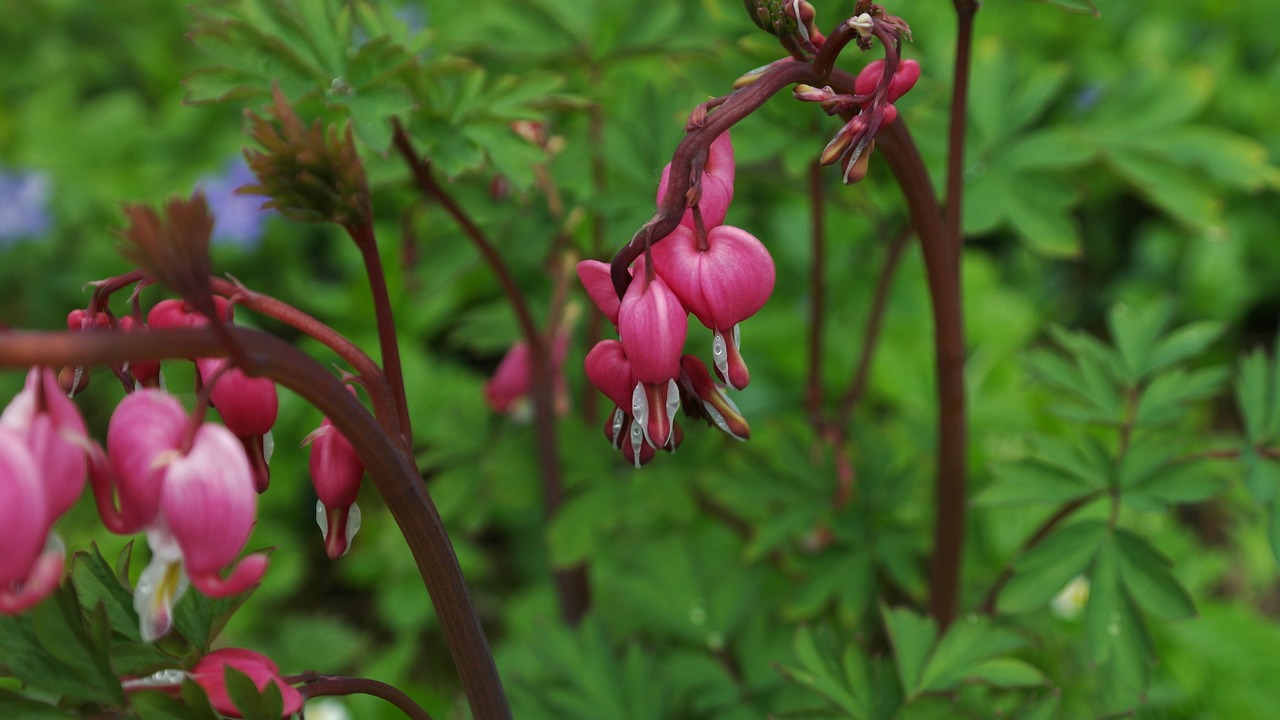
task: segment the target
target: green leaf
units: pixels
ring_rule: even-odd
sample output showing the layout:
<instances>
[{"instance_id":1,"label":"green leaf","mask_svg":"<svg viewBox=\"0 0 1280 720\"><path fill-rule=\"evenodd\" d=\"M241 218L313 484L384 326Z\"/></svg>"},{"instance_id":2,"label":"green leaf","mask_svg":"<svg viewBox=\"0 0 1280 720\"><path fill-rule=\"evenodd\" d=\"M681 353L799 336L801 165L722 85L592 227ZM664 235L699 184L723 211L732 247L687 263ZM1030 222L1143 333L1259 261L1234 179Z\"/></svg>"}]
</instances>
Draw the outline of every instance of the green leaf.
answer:
<instances>
[{"instance_id":1,"label":"green leaf","mask_svg":"<svg viewBox=\"0 0 1280 720\"><path fill-rule=\"evenodd\" d=\"M1182 418L1189 411L1188 405L1194 401L1210 398L1217 395L1229 378L1229 370L1220 366L1187 372L1177 369L1167 371L1157 376L1143 389L1138 401L1135 420L1139 425L1148 425L1172 423Z\"/></svg>"},{"instance_id":2,"label":"green leaf","mask_svg":"<svg viewBox=\"0 0 1280 720\"><path fill-rule=\"evenodd\" d=\"M972 675L975 668L984 660L1004 654L1025 644L1023 638L1012 631L995 626L988 616L971 615L952 624L938 644L923 673L920 683L922 692L934 692L953 688Z\"/></svg>"},{"instance_id":3,"label":"green leaf","mask_svg":"<svg viewBox=\"0 0 1280 720\"><path fill-rule=\"evenodd\" d=\"M253 594L254 587L236 596L213 599L191 588L183 596L174 607L174 629L202 652L207 652L213 641L234 612Z\"/></svg>"},{"instance_id":4,"label":"green leaf","mask_svg":"<svg viewBox=\"0 0 1280 720\"><path fill-rule=\"evenodd\" d=\"M1226 328L1226 324L1218 321L1198 321L1181 326L1159 340L1156 346L1150 353L1144 372L1148 373L1157 372L1177 363L1202 355L1222 335Z\"/></svg>"},{"instance_id":5,"label":"green leaf","mask_svg":"<svg viewBox=\"0 0 1280 720\"><path fill-rule=\"evenodd\" d=\"M1196 615L1195 605L1188 592L1176 579L1169 570L1173 563L1158 551L1145 539L1130 531L1121 529L1116 532L1116 543L1119 550L1119 565L1122 582L1138 605L1156 617L1167 620L1179 619Z\"/></svg>"},{"instance_id":6,"label":"green leaf","mask_svg":"<svg viewBox=\"0 0 1280 720\"><path fill-rule=\"evenodd\" d=\"M1060 9L1067 12L1081 14L1091 14L1096 17L1102 15L1093 0L1034 0Z\"/></svg>"},{"instance_id":7,"label":"green leaf","mask_svg":"<svg viewBox=\"0 0 1280 720\"><path fill-rule=\"evenodd\" d=\"M936 637L936 626L932 618L919 616L909 609L903 608L891 609L884 607L882 613L887 631L893 648L894 658L903 689L909 695L916 694L921 688L923 671Z\"/></svg>"},{"instance_id":8,"label":"green leaf","mask_svg":"<svg viewBox=\"0 0 1280 720\"><path fill-rule=\"evenodd\" d=\"M140 720L217 720L217 716L208 708L207 699L202 707L189 705L178 699L157 691L139 691L130 693L130 705Z\"/></svg>"},{"instance_id":9,"label":"green leaf","mask_svg":"<svg viewBox=\"0 0 1280 720\"><path fill-rule=\"evenodd\" d=\"M1172 217L1200 232L1206 232L1220 224L1222 204L1215 192L1204 184L1193 180L1178 166L1131 150L1111 148L1103 154L1116 173L1127 180L1154 204Z\"/></svg>"},{"instance_id":10,"label":"green leaf","mask_svg":"<svg viewBox=\"0 0 1280 720\"><path fill-rule=\"evenodd\" d=\"M278 720L280 716L279 708L272 714L268 702L248 675L230 665L224 665L224 673L228 695L235 706L243 716L245 720ZM267 687L275 689L274 683L269 683Z\"/></svg>"},{"instance_id":11,"label":"green leaf","mask_svg":"<svg viewBox=\"0 0 1280 720\"><path fill-rule=\"evenodd\" d=\"M1096 155L1096 150L1092 143L1087 142L1078 129L1068 126L1056 126L1021 138L1014 142L1007 152L1007 157L1003 161L1006 167L1016 171L1037 170L1063 171L1082 166L1093 160Z\"/></svg>"},{"instance_id":12,"label":"green leaf","mask_svg":"<svg viewBox=\"0 0 1280 720\"><path fill-rule=\"evenodd\" d=\"M793 652L801 665L799 669L782 667L782 671L788 678L820 695L846 713L848 717L857 719L870 718L867 697L858 693L856 685L851 686L845 682L846 673L834 667L830 639L820 643L814 632L806 626L801 626L797 631L793 644Z\"/></svg>"},{"instance_id":13,"label":"green leaf","mask_svg":"<svg viewBox=\"0 0 1280 720\"><path fill-rule=\"evenodd\" d=\"M67 720L81 716L66 710L63 710L48 704L24 697L7 689L0 688L0 717L27 720Z\"/></svg>"},{"instance_id":14,"label":"green leaf","mask_svg":"<svg viewBox=\"0 0 1280 720\"><path fill-rule=\"evenodd\" d=\"M1236 396L1245 427L1245 436L1251 446L1266 444L1273 436L1273 428L1276 423L1275 417L1275 394L1277 390L1273 376L1274 369L1266 354L1258 349L1243 357L1239 364L1239 373L1236 385Z\"/></svg>"},{"instance_id":15,"label":"green leaf","mask_svg":"<svg viewBox=\"0 0 1280 720\"><path fill-rule=\"evenodd\" d=\"M1247 447L1242 453L1242 463L1245 469L1245 484L1258 503L1269 503L1277 496L1277 492L1280 487L1280 462L1260 457L1253 451L1251 447Z\"/></svg>"},{"instance_id":16,"label":"green leaf","mask_svg":"<svg viewBox=\"0 0 1280 720\"><path fill-rule=\"evenodd\" d=\"M1000 594L998 605L1001 612L1022 612L1044 609L1051 598L1063 589L1072 578L1083 573L1085 569L1094 559L1108 534L1108 525L1102 520L1086 520L1059 529L1016 561L1014 565L1015 574Z\"/></svg>"},{"instance_id":17,"label":"green leaf","mask_svg":"<svg viewBox=\"0 0 1280 720\"><path fill-rule=\"evenodd\" d=\"M112 630L134 641L140 640L138 616L133 608L133 597L129 589L121 584L115 573L104 559L95 543L86 551L78 552L73 556L71 564L71 581L82 605L91 608L101 605L106 611Z\"/></svg>"},{"instance_id":18,"label":"green leaf","mask_svg":"<svg viewBox=\"0 0 1280 720\"><path fill-rule=\"evenodd\" d=\"M1166 302L1137 306L1123 303L1114 305L1108 315L1108 323L1112 339L1118 350L1123 363L1126 385L1135 386L1145 376L1150 360L1150 355L1172 316L1172 306Z\"/></svg>"},{"instance_id":19,"label":"green leaf","mask_svg":"<svg viewBox=\"0 0 1280 720\"><path fill-rule=\"evenodd\" d=\"M1099 666L1105 696L1110 707L1131 707L1139 701L1149 682L1153 648L1143 618L1125 588L1121 575L1119 543L1110 542L1103 545L1091 574L1090 596L1084 615L1085 632L1090 655Z\"/></svg>"},{"instance_id":20,"label":"green leaf","mask_svg":"<svg viewBox=\"0 0 1280 720\"><path fill-rule=\"evenodd\" d=\"M77 677L82 682L84 697L119 707L125 703L123 690L109 663L105 638L95 637L88 626L74 590L68 584L64 584L31 611L32 627L40 643L49 654Z\"/></svg>"},{"instance_id":21,"label":"green leaf","mask_svg":"<svg viewBox=\"0 0 1280 720\"><path fill-rule=\"evenodd\" d=\"M1049 682L1042 672L1025 661L1008 657L991 659L984 661L971 671L968 678L1001 688L1026 687L1045 685Z\"/></svg>"},{"instance_id":22,"label":"green leaf","mask_svg":"<svg viewBox=\"0 0 1280 720\"><path fill-rule=\"evenodd\" d=\"M1087 483L1077 476L1059 467L1041 460L1028 458L1006 465L992 467L996 482L986 487L975 496L973 502L978 505L1055 504L1082 497L1105 486L1101 481Z\"/></svg>"}]
</instances>

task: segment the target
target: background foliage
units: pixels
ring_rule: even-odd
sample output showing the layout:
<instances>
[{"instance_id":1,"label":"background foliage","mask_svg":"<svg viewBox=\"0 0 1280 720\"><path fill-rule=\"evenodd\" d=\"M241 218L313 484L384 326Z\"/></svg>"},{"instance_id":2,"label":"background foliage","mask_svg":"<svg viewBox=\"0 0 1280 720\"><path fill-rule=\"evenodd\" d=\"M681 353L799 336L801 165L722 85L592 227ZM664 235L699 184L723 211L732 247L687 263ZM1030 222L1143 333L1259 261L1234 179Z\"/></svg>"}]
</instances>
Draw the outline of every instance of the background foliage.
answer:
<instances>
[{"instance_id":1,"label":"background foliage","mask_svg":"<svg viewBox=\"0 0 1280 720\"><path fill-rule=\"evenodd\" d=\"M775 297L746 330L754 383L736 398L754 429L745 445L690 424L682 450L637 473L599 440L604 408L577 371L587 347L579 331L567 367L575 411L559 426L570 500L550 526L543 525L532 428L491 414L482 402L483 381L518 333L493 277L442 210L420 204L406 182L382 117L401 112L414 136L501 249L535 308L545 313L560 253L606 259L652 212L655 186L691 108L780 53L732 1L539 0L363 5L352 22L325 3L283 3L309 13L271 15L269 3L58 2L26 3L0 26L0 77L0 173L40 173L49 183L46 230L0 241L0 325L56 329L85 300L82 283L128 269L114 248L121 200L157 201L222 176L242 145L241 109L260 107L273 79L311 115L353 119L371 176L422 467L460 553L520 718L755 718L784 711L807 717L988 717L993 707L1019 718L1092 717L1133 709L1144 718L1263 718L1280 701L1274 525L1277 470L1266 452L1280 435L1273 342L1280 303L1280 252L1275 243L1280 69L1268 2L1100 3L1100 17L1031 2L989 2L978 16L965 211L973 509L961 607L975 611L994 599L999 615L967 617L942 637L922 613L929 542L934 404L928 304L918 250L908 245L889 295L884 333L852 429L853 501L833 503L839 463L805 420L803 319L808 298L810 163L837 125L782 96L734 130L739 184L729 220L764 239L780 269ZM277 547L266 582L221 637L271 654L286 671L354 672L401 685L438 717L464 713L428 602L400 537L371 491L352 554L333 564L323 560L303 454L292 449L319 421L318 413L285 392L275 435L279 448L253 545ZM851 381L877 275L906 219L899 193L878 158L867 181L849 189L824 176L830 235L824 389L832 409ZM371 351L377 344L356 251L333 229L270 217L260 240L216 245L215 267L320 317ZM946 4L900 1L888 8L910 20L924 78L898 105L940 181L955 20ZM591 567L595 610L577 631L559 625L547 570L581 562ZM113 559L125 541L100 532L87 497L60 529L73 549L94 540ZM1078 574L1092 580L1088 603L1078 615L1051 612L1050 600ZM92 426L104 428L114 390L103 380L81 402ZM542 121L553 139L541 148L509 131L511 120ZM1066 505L1074 513L1026 553L1027 538ZM355 717L394 717L386 706L350 700ZM7 398L21 377L0 377Z\"/></svg>"}]
</instances>

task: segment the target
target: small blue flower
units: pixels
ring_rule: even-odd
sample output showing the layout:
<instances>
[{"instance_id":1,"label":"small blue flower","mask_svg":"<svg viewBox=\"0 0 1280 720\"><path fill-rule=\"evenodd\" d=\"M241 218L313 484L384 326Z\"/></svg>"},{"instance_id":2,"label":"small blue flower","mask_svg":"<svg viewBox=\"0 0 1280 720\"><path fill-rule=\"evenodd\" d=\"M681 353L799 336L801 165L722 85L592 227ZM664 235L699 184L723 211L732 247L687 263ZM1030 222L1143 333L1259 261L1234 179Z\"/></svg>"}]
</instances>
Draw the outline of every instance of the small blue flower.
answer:
<instances>
[{"instance_id":1,"label":"small blue flower","mask_svg":"<svg viewBox=\"0 0 1280 720\"><path fill-rule=\"evenodd\" d=\"M0 247L22 238L41 236L53 226L48 207L51 195L51 182L47 173L33 171L29 172L6 172L0 168Z\"/></svg>"},{"instance_id":2,"label":"small blue flower","mask_svg":"<svg viewBox=\"0 0 1280 720\"><path fill-rule=\"evenodd\" d=\"M203 177L196 185L204 193L215 220L212 242L228 243L249 249L255 248L260 242L263 233L265 220L271 211L259 209L265 199L257 196L236 195L235 190L243 185L254 184L256 178L244 159L239 157L227 163L221 175Z\"/></svg>"}]
</instances>

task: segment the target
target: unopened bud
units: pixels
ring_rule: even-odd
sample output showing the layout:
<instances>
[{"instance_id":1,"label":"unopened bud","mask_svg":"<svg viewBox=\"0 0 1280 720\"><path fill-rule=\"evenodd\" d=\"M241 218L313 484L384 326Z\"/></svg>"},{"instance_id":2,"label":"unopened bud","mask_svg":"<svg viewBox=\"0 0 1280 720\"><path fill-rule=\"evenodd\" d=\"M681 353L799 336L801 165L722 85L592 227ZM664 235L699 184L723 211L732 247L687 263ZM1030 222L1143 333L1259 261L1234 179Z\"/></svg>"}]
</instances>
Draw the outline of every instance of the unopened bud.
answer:
<instances>
[{"instance_id":1,"label":"unopened bud","mask_svg":"<svg viewBox=\"0 0 1280 720\"><path fill-rule=\"evenodd\" d=\"M843 177L843 182L847 184L852 184L858 182L864 178L868 172L870 159L875 143L872 139L863 149L852 154L845 164L845 171Z\"/></svg>"},{"instance_id":2,"label":"unopened bud","mask_svg":"<svg viewBox=\"0 0 1280 720\"><path fill-rule=\"evenodd\" d=\"M861 37L865 38L870 35L874 27L874 21L870 15L865 12L857 16L848 20L847 23L850 28L855 30Z\"/></svg>"}]
</instances>

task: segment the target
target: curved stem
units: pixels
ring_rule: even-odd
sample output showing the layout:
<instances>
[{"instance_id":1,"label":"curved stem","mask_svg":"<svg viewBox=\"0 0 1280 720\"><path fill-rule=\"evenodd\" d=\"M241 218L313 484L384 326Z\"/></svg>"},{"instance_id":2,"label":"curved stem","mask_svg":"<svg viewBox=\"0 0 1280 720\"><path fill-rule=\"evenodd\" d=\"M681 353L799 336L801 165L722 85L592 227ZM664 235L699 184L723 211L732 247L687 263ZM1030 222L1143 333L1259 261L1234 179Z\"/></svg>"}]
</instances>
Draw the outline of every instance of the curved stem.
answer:
<instances>
[{"instance_id":1,"label":"curved stem","mask_svg":"<svg viewBox=\"0 0 1280 720\"><path fill-rule=\"evenodd\" d=\"M306 683L299 691L306 698L329 696L342 696L354 694L364 694L380 698L393 705L411 720L432 720L431 716L406 694L394 686L370 679L339 676L330 676L312 672L308 672L300 676L282 678L291 685L298 682Z\"/></svg>"},{"instance_id":2,"label":"curved stem","mask_svg":"<svg viewBox=\"0 0 1280 720\"><path fill-rule=\"evenodd\" d=\"M328 369L292 345L260 331L230 326L225 328L249 361L245 372L270 377L302 396L323 412L355 448L407 542L427 588L474 717L478 720L509 720L511 715L492 655L444 524L411 459L402 452L399 438L392 439L362 405ZM228 353L213 328L159 330L143 333L8 332L0 335L0 367L108 365L134 360L224 356Z\"/></svg>"},{"instance_id":3,"label":"curved stem","mask_svg":"<svg viewBox=\"0 0 1280 720\"><path fill-rule=\"evenodd\" d=\"M946 228L928 172L902 119L883 128L878 138L879 146L907 199L912 223L921 242L934 318L938 411L938 456L934 542L930 574L930 611L944 629L956 616L965 534L967 467L967 427L964 379L964 336L958 241Z\"/></svg>"},{"instance_id":4,"label":"curved stem","mask_svg":"<svg viewBox=\"0 0 1280 720\"><path fill-rule=\"evenodd\" d=\"M391 389L400 425L400 440L406 453L411 457L413 453L413 442L397 336L388 291L375 236L370 222L345 227L360 251L368 278L375 311L375 317L380 346L382 366Z\"/></svg>"}]
</instances>

